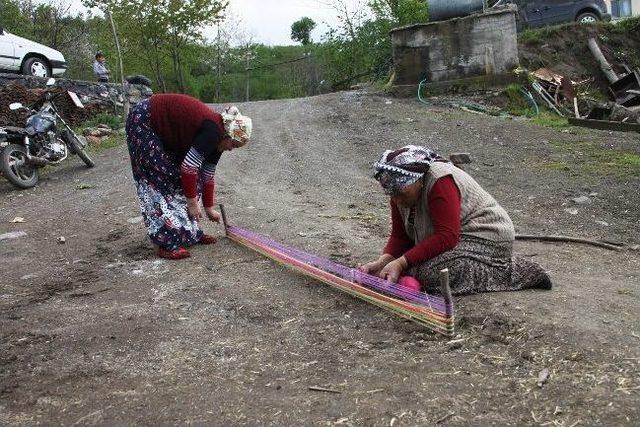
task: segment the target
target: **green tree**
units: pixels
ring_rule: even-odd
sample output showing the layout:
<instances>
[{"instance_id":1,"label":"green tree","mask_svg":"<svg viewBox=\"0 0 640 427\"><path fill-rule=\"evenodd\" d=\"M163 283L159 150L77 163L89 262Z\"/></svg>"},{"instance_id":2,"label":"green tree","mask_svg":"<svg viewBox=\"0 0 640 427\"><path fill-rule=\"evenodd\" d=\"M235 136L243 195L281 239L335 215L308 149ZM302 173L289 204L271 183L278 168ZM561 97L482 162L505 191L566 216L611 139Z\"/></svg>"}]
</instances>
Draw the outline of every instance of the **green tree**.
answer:
<instances>
[{"instance_id":1,"label":"green tree","mask_svg":"<svg viewBox=\"0 0 640 427\"><path fill-rule=\"evenodd\" d=\"M303 17L297 21L292 24L291 29L291 39L300 43L305 46L311 43L310 32L316 27L316 23L311 18L307 17Z\"/></svg>"},{"instance_id":2,"label":"green tree","mask_svg":"<svg viewBox=\"0 0 640 427\"><path fill-rule=\"evenodd\" d=\"M19 36L27 37L31 35L31 25L27 17L23 14L19 0L0 0L0 27L1 27L10 32Z\"/></svg>"},{"instance_id":3,"label":"green tree","mask_svg":"<svg viewBox=\"0 0 640 427\"><path fill-rule=\"evenodd\" d=\"M386 21L395 26L402 26L411 24L428 22L428 10L427 1L423 0L370 0L368 4L377 19Z\"/></svg>"},{"instance_id":4,"label":"green tree","mask_svg":"<svg viewBox=\"0 0 640 427\"><path fill-rule=\"evenodd\" d=\"M117 25L122 45L123 61L129 71L134 64L136 73L148 70L153 75L163 91L172 90L191 93L199 90L191 82L191 68L202 62L198 53L198 48L203 42L202 29L205 25L214 23L221 18L228 4L228 0L190 0L186 1L172 0L83 0L84 4L90 7L97 7L110 13ZM165 78L167 74L172 75L173 85Z\"/></svg>"}]
</instances>

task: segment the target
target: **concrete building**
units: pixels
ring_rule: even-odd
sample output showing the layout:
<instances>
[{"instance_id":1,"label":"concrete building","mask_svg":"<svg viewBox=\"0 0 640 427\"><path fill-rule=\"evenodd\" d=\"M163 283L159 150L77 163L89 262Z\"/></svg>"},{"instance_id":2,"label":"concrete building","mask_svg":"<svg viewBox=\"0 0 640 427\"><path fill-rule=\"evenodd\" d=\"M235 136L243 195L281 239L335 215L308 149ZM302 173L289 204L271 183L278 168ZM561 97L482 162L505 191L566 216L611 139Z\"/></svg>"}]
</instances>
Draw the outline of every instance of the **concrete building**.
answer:
<instances>
[{"instance_id":1,"label":"concrete building","mask_svg":"<svg viewBox=\"0 0 640 427\"><path fill-rule=\"evenodd\" d=\"M424 80L430 85L442 82L463 81L470 79L488 81L500 76L512 75L512 71L519 65L516 31L515 7L488 11L486 14L479 14L443 21L424 24L417 24L392 30L391 35L396 85L415 85Z\"/></svg>"}]
</instances>

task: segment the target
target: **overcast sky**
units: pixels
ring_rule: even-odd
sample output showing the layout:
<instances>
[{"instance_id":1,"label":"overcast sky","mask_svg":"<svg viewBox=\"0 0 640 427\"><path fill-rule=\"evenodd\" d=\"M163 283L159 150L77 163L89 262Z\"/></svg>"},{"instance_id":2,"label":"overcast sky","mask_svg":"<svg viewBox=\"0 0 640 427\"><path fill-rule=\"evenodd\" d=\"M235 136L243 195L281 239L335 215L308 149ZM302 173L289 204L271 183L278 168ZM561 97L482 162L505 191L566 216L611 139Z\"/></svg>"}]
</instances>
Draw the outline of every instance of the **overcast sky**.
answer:
<instances>
[{"instance_id":1,"label":"overcast sky","mask_svg":"<svg viewBox=\"0 0 640 427\"><path fill-rule=\"evenodd\" d=\"M326 32L329 26L336 27L338 23L336 11L317 0L230 0L230 7L233 14L241 18L244 28L255 37L256 42L273 45L285 45L294 44L290 38L290 32L291 24L303 16L308 16L316 22L317 27L312 34L313 41L319 41L322 34ZM352 8L364 3L362 0L343 0ZM73 0L74 10L79 11L85 10L80 0ZM213 38L215 34L215 30L211 29L204 33Z\"/></svg>"}]
</instances>

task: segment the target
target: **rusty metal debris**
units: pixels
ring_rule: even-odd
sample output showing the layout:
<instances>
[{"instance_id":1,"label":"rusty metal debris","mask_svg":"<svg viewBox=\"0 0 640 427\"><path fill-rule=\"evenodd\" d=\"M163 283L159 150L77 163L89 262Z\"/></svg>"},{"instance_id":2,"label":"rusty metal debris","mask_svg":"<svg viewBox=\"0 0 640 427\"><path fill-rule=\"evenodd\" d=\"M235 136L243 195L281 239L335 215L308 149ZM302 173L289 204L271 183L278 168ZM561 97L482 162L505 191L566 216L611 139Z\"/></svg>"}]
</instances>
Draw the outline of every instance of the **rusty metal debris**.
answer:
<instances>
[{"instance_id":1,"label":"rusty metal debris","mask_svg":"<svg viewBox=\"0 0 640 427\"><path fill-rule=\"evenodd\" d=\"M563 116L569 116L570 122L575 125L603 129L626 131L638 131L640 124L640 69L631 70L626 64L619 64L614 67L607 59L594 38L590 38L588 42L589 48L598 64L600 69L609 83L609 95L613 101L605 103L581 95L580 90L581 85L594 81L594 78L576 82L550 68L541 68L527 74L535 80L531 85L537 95L550 109ZM589 113L583 115L579 107ZM624 74L617 74L623 70Z\"/></svg>"}]
</instances>

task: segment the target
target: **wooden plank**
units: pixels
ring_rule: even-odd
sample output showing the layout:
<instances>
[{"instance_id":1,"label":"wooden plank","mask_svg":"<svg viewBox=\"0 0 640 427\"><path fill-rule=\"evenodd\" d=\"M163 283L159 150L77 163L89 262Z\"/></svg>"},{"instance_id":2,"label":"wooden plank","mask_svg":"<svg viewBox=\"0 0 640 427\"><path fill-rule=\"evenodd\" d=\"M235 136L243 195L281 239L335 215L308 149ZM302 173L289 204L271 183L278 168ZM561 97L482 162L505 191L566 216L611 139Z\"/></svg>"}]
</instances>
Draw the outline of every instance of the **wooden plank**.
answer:
<instances>
[{"instance_id":1,"label":"wooden plank","mask_svg":"<svg viewBox=\"0 0 640 427\"><path fill-rule=\"evenodd\" d=\"M617 122L607 121L601 120L583 119L573 118L569 117L568 120L570 124L577 126L586 127L595 129L616 131L629 132L636 132L640 133L640 124L635 123Z\"/></svg>"}]
</instances>

